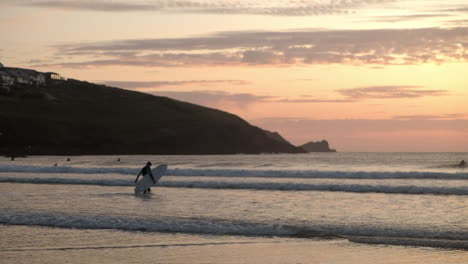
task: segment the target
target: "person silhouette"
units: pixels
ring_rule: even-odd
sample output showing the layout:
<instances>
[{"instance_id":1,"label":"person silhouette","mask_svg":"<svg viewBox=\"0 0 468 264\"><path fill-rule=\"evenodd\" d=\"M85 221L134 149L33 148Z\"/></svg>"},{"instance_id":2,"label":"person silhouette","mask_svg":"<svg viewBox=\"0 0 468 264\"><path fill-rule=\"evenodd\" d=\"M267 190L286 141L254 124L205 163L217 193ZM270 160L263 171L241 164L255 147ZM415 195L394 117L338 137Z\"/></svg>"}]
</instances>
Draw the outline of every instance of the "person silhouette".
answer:
<instances>
[{"instance_id":1,"label":"person silhouette","mask_svg":"<svg viewBox=\"0 0 468 264\"><path fill-rule=\"evenodd\" d=\"M466 163L463 159L459 164L458 167L466 167Z\"/></svg>"},{"instance_id":2,"label":"person silhouette","mask_svg":"<svg viewBox=\"0 0 468 264\"><path fill-rule=\"evenodd\" d=\"M152 163L148 161L146 165L146 166L143 167L138 174L134 182L136 184L140 175L143 175L144 178L147 175L149 175L154 183L156 183L156 182L152 174L151 168L152 164ZM147 193L151 192L151 188L147 188L143 193Z\"/></svg>"}]
</instances>

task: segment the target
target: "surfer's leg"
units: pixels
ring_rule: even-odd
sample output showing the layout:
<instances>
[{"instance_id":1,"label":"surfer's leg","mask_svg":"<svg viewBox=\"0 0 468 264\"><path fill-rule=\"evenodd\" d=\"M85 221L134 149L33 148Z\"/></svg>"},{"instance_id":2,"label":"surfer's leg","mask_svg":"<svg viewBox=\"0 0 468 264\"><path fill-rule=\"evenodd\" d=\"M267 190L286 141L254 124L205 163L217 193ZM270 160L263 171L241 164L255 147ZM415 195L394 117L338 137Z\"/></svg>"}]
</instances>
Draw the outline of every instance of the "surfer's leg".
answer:
<instances>
[{"instance_id":1,"label":"surfer's leg","mask_svg":"<svg viewBox=\"0 0 468 264\"><path fill-rule=\"evenodd\" d=\"M151 188L148 188L147 191L148 193L151 192Z\"/></svg>"}]
</instances>

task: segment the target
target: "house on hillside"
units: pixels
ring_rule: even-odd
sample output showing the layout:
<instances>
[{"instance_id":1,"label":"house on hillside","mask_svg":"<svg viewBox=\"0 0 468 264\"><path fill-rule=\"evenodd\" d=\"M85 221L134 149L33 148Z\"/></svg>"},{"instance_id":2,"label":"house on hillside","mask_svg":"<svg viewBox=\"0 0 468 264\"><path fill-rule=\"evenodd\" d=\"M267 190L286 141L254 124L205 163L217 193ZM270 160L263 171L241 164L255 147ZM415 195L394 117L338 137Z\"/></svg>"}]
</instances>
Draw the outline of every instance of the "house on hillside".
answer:
<instances>
[{"instance_id":1,"label":"house on hillside","mask_svg":"<svg viewBox=\"0 0 468 264\"><path fill-rule=\"evenodd\" d=\"M0 87L8 92L10 91L10 87L14 84L15 80L13 77L6 73L0 70Z\"/></svg>"},{"instance_id":2,"label":"house on hillside","mask_svg":"<svg viewBox=\"0 0 468 264\"><path fill-rule=\"evenodd\" d=\"M60 74L53 72L47 72L43 74L45 74L46 82L49 83L51 82L54 83L60 82L65 80L67 79L61 76L60 75Z\"/></svg>"},{"instance_id":3,"label":"house on hillside","mask_svg":"<svg viewBox=\"0 0 468 264\"><path fill-rule=\"evenodd\" d=\"M45 86L46 82L46 77L43 73L28 69L16 68L5 67L1 69L0 70L2 70L11 76L15 78L15 83L25 85L34 86L38 87Z\"/></svg>"},{"instance_id":4,"label":"house on hillside","mask_svg":"<svg viewBox=\"0 0 468 264\"><path fill-rule=\"evenodd\" d=\"M0 62L0 87L5 89L10 90L12 86L16 85L20 85L42 87L49 83L54 84L66 80L57 73L50 72L44 73L29 69L5 67Z\"/></svg>"},{"instance_id":5,"label":"house on hillside","mask_svg":"<svg viewBox=\"0 0 468 264\"><path fill-rule=\"evenodd\" d=\"M14 83L14 78L9 74L1 70L5 67L4 66L1 62L0 64L0 88L4 91L6 90L7 94L10 90L10 88Z\"/></svg>"}]
</instances>

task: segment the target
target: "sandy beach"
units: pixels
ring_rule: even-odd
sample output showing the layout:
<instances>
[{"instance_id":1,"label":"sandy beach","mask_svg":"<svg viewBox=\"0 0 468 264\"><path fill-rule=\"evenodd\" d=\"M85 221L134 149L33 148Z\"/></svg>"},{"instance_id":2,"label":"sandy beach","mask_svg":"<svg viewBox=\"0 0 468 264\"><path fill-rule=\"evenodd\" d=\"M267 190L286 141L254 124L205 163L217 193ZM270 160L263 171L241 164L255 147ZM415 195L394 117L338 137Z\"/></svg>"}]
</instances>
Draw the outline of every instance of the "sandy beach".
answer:
<instances>
[{"instance_id":1,"label":"sandy beach","mask_svg":"<svg viewBox=\"0 0 468 264\"><path fill-rule=\"evenodd\" d=\"M325 240L290 238L268 237L218 236L137 232L127 232L107 230L94 230L66 229L42 227L8 226L0 226L2 263L105 263L167 263L171 264L190 263L266 263L334 263L338 264L353 263L370 264L374 263L397 264L401 263L454 264L466 263L467 258L467 252L429 248L369 245L352 243L346 240Z\"/></svg>"}]
</instances>

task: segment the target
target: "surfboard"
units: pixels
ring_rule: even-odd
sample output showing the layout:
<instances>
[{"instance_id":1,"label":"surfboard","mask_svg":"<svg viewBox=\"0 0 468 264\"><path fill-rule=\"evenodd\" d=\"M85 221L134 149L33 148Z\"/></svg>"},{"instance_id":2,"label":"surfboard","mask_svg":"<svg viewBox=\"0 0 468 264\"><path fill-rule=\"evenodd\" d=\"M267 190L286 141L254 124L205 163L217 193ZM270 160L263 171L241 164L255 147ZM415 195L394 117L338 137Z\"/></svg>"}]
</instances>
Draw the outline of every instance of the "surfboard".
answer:
<instances>
[{"instance_id":1,"label":"surfboard","mask_svg":"<svg viewBox=\"0 0 468 264\"><path fill-rule=\"evenodd\" d=\"M140 194L157 183L161 178L163 176L167 169L167 164L163 164L158 166L154 169L152 169L152 174L156 183L153 183L153 180L152 180L150 175L148 174L143 175L143 177L135 186L135 192L136 194Z\"/></svg>"}]
</instances>

